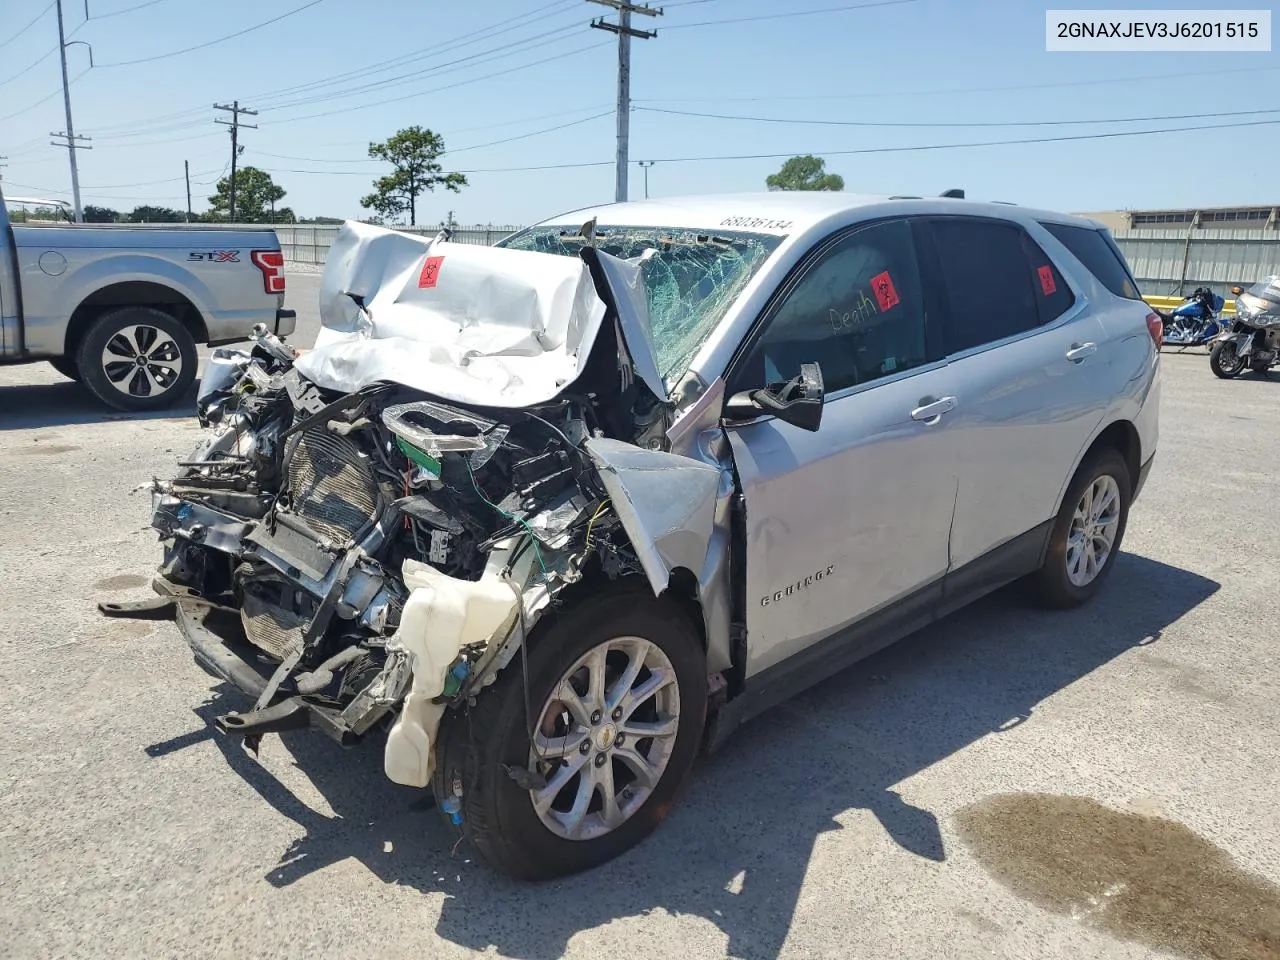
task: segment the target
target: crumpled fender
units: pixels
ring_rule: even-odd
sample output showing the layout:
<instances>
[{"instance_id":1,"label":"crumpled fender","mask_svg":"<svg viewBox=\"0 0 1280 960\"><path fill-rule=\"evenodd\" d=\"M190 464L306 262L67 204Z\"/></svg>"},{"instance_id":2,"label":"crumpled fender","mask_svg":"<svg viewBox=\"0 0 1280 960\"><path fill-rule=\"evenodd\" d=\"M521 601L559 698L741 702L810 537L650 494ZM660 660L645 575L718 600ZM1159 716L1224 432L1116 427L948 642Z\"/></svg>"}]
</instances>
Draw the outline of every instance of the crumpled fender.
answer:
<instances>
[{"instance_id":1,"label":"crumpled fender","mask_svg":"<svg viewBox=\"0 0 1280 960\"><path fill-rule=\"evenodd\" d=\"M667 590L672 569L684 567L698 576L704 567L713 530L716 500L720 484L720 471L712 465L675 454L643 448L608 438L591 438L584 443L656 596Z\"/></svg>"}]
</instances>

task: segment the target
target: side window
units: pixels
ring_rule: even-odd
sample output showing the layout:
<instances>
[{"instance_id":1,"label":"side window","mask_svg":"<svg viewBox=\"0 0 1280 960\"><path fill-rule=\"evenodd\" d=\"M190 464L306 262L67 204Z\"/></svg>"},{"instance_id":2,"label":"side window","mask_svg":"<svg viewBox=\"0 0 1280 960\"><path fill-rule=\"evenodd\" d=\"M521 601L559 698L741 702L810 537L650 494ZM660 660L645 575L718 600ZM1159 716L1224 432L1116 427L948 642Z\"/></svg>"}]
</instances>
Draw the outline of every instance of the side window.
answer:
<instances>
[{"instance_id":1,"label":"side window","mask_svg":"<svg viewBox=\"0 0 1280 960\"><path fill-rule=\"evenodd\" d=\"M1017 225L1001 222L959 218L932 221L931 226L948 312L947 353L956 353L1032 329L1042 324L1039 296L1051 295L1066 285L1054 269L1041 284L1041 275L1032 269L1023 241L1025 234Z\"/></svg>"},{"instance_id":2,"label":"side window","mask_svg":"<svg viewBox=\"0 0 1280 960\"><path fill-rule=\"evenodd\" d=\"M1053 262L1036 241L1021 230L1024 252L1033 273L1033 285L1036 289L1040 323L1047 324L1055 320L1068 310L1075 302L1075 297Z\"/></svg>"},{"instance_id":3,"label":"side window","mask_svg":"<svg viewBox=\"0 0 1280 960\"><path fill-rule=\"evenodd\" d=\"M751 389L796 376L802 363L817 361L821 366L826 391L832 392L926 363L925 311L912 231L906 220L878 223L855 231L835 242L806 271L770 318L733 376L732 391Z\"/></svg>"},{"instance_id":4,"label":"side window","mask_svg":"<svg viewBox=\"0 0 1280 960\"><path fill-rule=\"evenodd\" d=\"M1141 295L1123 258L1101 231L1081 227L1051 223L1040 224L1057 239L1114 295L1131 300L1142 300Z\"/></svg>"}]
</instances>

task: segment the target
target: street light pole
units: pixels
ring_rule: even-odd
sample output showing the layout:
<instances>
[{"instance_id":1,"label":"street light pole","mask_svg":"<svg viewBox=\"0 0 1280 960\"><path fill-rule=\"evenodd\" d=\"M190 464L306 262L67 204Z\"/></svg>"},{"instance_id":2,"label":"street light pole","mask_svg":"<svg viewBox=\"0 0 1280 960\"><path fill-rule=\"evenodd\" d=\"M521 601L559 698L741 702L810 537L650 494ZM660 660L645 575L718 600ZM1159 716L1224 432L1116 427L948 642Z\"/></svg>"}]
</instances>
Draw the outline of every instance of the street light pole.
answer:
<instances>
[{"instance_id":1,"label":"street light pole","mask_svg":"<svg viewBox=\"0 0 1280 960\"><path fill-rule=\"evenodd\" d=\"M644 170L644 193L645 199L649 199L649 193L648 170L657 162L652 160L648 161L638 161L638 165Z\"/></svg>"}]
</instances>

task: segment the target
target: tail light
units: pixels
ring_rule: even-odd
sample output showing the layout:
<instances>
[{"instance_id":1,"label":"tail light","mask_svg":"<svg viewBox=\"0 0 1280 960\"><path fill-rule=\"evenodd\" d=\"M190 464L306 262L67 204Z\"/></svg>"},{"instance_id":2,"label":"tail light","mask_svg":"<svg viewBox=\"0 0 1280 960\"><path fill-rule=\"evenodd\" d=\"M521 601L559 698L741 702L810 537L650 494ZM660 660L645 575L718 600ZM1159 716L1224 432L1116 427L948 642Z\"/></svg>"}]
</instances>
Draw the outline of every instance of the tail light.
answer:
<instances>
[{"instance_id":1,"label":"tail light","mask_svg":"<svg viewBox=\"0 0 1280 960\"><path fill-rule=\"evenodd\" d=\"M271 294L284 294L286 289L286 278L284 274L284 254L278 250L253 250L251 254L251 261L262 272L263 278L264 292Z\"/></svg>"},{"instance_id":2,"label":"tail light","mask_svg":"<svg viewBox=\"0 0 1280 960\"><path fill-rule=\"evenodd\" d=\"M1162 343L1163 337L1163 322L1160 316L1154 312L1149 312L1146 317L1146 321L1149 332L1158 349Z\"/></svg>"}]
</instances>

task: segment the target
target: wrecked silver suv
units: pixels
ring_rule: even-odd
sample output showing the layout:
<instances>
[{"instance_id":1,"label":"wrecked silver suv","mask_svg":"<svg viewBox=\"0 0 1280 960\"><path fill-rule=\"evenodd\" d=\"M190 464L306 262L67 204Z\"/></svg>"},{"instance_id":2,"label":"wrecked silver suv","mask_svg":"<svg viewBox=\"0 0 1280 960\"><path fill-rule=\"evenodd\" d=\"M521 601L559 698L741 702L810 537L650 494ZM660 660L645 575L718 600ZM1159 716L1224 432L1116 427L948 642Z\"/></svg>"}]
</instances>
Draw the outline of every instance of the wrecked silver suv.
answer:
<instances>
[{"instance_id":1,"label":"wrecked silver suv","mask_svg":"<svg viewBox=\"0 0 1280 960\"><path fill-rule=\"evenodd\" d=\"M253 708L216 720L253 749L264 734L310 726L345 744L379 733L391 780L432 790L442 812L494 866L526 878L550 877L602 863L639 841L665 815L701 744L713 746L744 719L997 585L1033 572L1047 600L1062 605L1084 601L1098 589L1118 551L1128 509L1154 454L1158 363L1143 307L1110 294L1028 213L992 204L785 195L601 208L588 222L540 224L488 249L348 223L331 250L321 286L322 330L313 350L300 354L263 330L249 352L218 352L203 377L197 412L212 432L172 480L153 483L153 522L165 547L153 603L103 605L109 615L172 612L201 664L254 698ZM945 214L972 225L972 210L1014 232L992 277L1026 276L1008 291L1009 315L983 318L995 345L985 351L949 339L977 328L946 306L950 288L927 289L943 248ZM1089 222L1060 217L1058 226L1095 230Z\"/></svg>"}]
</instances>

